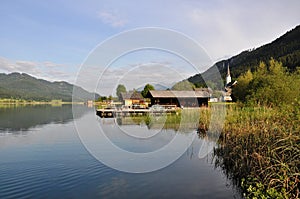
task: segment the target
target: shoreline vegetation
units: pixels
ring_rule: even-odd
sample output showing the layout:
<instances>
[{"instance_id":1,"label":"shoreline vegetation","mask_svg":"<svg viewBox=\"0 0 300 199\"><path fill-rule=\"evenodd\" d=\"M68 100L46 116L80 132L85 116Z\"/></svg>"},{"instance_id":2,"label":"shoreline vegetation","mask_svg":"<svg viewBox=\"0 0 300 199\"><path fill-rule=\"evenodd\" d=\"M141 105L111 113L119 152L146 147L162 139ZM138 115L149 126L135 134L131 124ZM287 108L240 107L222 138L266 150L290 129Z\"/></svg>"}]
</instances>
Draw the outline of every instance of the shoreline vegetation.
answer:
<instances>
[{"instance_id":1,"label":"shoreline vegetation","mask_svg":"<svg viewBox=\"0 0 300 199\"><path fill-rule=\"evenodd\" d=\"M272 59L267 63L261 62L255 71L248 71L238 78L238 84L233 93L239 102L234 106L227 106L227 114L224 127L218 142L218 146L214 152L216 160L216 166L221 167L227 176L231 179L242 189L243 195L246 199L255 198L267 199L268 198L299 198L300 194L299 190L300 174L300 67L292 72L285 67L281 63Z\"/></svg>"},{"instance_id":2,"label":"shoreline vegetation","mask_svg":"<svg viewBox=\"0 0 300 199\"><path fill-rule=\"evenodd\" d=\"M272 108L264 106L249 107L236 105L227 107L227 113L225 125L218 141L218 146L214 151L215 160L216 167L221 167L229 179L232 179L242 190L245 198L299 198L300 164L300 104L295 104L294 108Z\"/></svg>"}]
</instances>

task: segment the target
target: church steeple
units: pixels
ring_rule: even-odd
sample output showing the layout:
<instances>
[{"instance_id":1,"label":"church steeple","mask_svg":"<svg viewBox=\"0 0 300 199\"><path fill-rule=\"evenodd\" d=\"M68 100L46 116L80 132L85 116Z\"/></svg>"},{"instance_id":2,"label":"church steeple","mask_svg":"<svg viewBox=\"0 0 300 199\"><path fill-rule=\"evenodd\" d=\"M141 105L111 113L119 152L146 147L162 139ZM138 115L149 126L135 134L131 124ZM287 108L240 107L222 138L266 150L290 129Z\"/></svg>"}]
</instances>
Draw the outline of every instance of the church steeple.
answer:
<instances>
[{"instance_id":1,"label":"church steeple","mask_svg":"<svg viewBox=\"0 0 300 199\"><path fill-rule=\"evenodd\" d=\"M229 63L228 62L227 68L227 72L226 81L226 85L227 85L231 82L231 78L230 73Z\"/></svg>"}]
</instances>

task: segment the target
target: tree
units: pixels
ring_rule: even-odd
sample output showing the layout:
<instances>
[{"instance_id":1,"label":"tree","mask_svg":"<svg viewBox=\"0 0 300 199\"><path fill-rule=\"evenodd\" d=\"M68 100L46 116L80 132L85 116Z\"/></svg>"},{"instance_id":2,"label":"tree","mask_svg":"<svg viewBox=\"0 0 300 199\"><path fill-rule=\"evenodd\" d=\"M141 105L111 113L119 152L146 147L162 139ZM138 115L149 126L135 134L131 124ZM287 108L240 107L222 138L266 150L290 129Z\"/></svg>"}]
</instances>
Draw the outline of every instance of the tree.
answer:
<instances>
[{"instance_id":1,"label":"tree","mask_svg":"<svg viewBox=\"0 0 300 199\"><path fill-rule=\"evenodd\" d=\"M287 68L283 67L281 63L272 59L269 62L269 68L263 67L258 67L257 71L254 73L253 78L249 85L249 95L247 101L254 103L270 106L278 106L282 104L290 104L293 96L292 87L297 82L294 82L291 75L287 72Z\"/></svg>"},{"instance_id":2,"label":"tree","mask_svg":"<svg viewBox=\"0 0 300 199\"><path fill-rule=\"evenodd\" d=\"M121 98L121 93L123 92L127 92L126 89L127 88L123 85L121 84L119 84L116 90L116 94L119 99Z\"/></svg>"},{"instance_id":3,"label":"tree","mask_svg":"<svg viewBox=\"0 0 300 199\"><path fill-rule=\"evenodd\" d=\"M146 84L142 92L141 93L144 98L146 98L147 93L151 90L155 90L154 86L150 84Z\"/></svg>"},{"instance_id":4,"label":"tree","mask_svg":"<svg viewBox=\"0 0 300 199\"><path fill-rule=\"evenodd\" d=\"M102 102L108 99L107 98L106 96L102 96L100 97L95 101L100 102Z\"/></svg>"},{"instance_id":5,"label":"tree","mask_svg":"<svg viewBox=\"0 0 300 199\"><path fill-rule=\"evenodd\" d=\"M247 102L251 104L256 104L270 106L277 106L290 105L296 102L300 101L300 89L299 91L300 83L300 73L296 70L294 73L288 72L287 68L283 66L281 62L271 59L267 67L265 63L261 62L258 67L256 71L252 73L249 71L239 77L237 86L233 90L233 95L239 100L243 102Z\"/></svg>"},{"instance_id":6,"label":"tree","mask_svg":"<svg viewBox=\"0 0 300 199\"><path fill-rule=\"evenodd\" d=\"M171 90L176 90L181 91L179 90L186 91L190 91L194 90L195 86L195 85L187 80L183 80L183 81L177 83L173 86Z\"/></svg>"},{"instance_id":7,"label":"tree","mask_svg":"<svg viewBox=\"0 0 300 199\"><path fill-rule=\"evenodd\" d=\"M249 69L245 74L241 75L237 80L238 84L236 86L233 90L233 95L237 100L241 101L245 101L246 99L246 97L249 93L249 84L253 79L253 75L251 71Z\"/></svg>"}]
</instances>

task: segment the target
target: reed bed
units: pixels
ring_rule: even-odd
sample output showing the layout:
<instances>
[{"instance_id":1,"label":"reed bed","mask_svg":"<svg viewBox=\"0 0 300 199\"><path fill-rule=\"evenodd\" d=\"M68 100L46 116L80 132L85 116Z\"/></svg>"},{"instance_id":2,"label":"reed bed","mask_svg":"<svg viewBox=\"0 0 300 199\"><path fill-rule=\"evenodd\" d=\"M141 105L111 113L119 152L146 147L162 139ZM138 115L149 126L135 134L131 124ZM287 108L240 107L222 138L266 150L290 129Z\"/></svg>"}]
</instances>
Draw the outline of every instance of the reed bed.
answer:
<instances>
[{"instance_id":1,"label":"reed bed","mask_svg":"<svg viewBox=\"0 0 300 199\"><path fill-rule=\"evenodd\" d=\"M214 151L216 161L216 165L222 168L228 177L232 179L236 184L242 188L245 198L299 198L300 160L300 117L299 104L293 106L276 108L258 107L228 106L226 120L224 128L219 140L219 146Z\"/></svg>"}]
</instances>

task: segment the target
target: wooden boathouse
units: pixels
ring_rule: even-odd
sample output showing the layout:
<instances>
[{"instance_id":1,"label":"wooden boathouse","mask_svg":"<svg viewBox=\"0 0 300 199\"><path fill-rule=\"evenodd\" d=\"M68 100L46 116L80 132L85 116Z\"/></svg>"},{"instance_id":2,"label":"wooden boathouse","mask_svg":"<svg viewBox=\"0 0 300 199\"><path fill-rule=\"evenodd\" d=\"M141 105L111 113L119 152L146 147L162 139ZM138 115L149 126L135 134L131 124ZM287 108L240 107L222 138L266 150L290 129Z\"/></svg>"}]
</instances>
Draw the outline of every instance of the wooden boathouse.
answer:
<instances>
[{"instance_id":1,"label":"wooden boathouse","mask_svg":"<svg viewBox=\"0 0 300 199\"><path fill-rule=\"evenodd\" d=\"M147 95L148 96L146 97L151 99L151 105L159 104L160 105L168 107L168 106L185 107L199 107L208 106L208 101L210 96L208 91L203 91L205 90L199 91L184 91L164 90L150 90Z\"/></svg>"}]
</instances>

